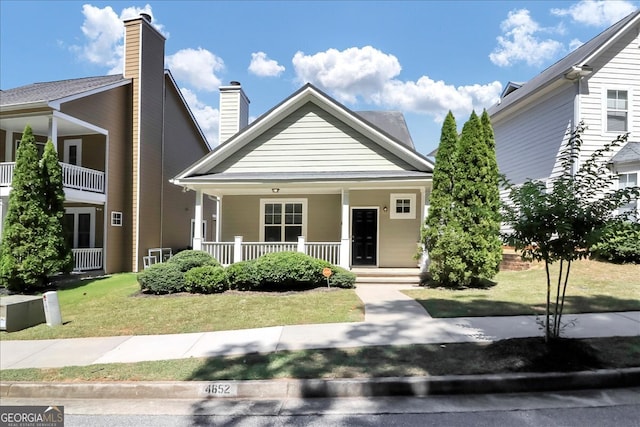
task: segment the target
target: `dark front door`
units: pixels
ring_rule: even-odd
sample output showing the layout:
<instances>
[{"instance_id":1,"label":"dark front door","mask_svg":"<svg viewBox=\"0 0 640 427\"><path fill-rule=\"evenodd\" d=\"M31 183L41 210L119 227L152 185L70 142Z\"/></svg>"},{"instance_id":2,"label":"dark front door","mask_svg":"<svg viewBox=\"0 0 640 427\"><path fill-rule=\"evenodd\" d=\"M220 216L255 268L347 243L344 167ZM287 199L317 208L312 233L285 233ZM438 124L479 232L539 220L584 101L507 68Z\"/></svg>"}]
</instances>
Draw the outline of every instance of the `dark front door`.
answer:
<instances>
[{"instance_id":1,"label":"dark front door","mask_svg":"<svg viewBox=\"0 0 640 427\"><path fill-rule=\"evenodd\" d=\"M368 265L375 266L377 263L377 209L353 209L352 214L352 265Z\"/></svg>"}]
</instances>

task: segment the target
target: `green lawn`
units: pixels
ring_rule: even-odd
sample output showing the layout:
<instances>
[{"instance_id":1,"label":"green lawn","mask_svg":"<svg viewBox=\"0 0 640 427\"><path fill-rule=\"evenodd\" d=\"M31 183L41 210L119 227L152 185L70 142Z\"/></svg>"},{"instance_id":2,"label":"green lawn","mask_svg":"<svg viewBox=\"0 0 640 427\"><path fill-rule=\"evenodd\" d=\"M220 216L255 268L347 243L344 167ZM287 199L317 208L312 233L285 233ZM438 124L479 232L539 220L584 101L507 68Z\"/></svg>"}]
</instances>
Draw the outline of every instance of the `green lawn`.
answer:
<instances>
[{"instance_id":1,"label":"green lawn","mask_svg":"<svg viewBox=\"0 0 640 427\"><path fill-rule=\"evenodd\" d=\"M57 292L64 324L58 327L49 327L44 324L13 333L1 332L0 339L39 339L105 336L164 334L227 330L296 324L308 324L363 321L365 308L353 290L337 289L321 289L295 293L243 293L239 292L209 295L194 295L188 294L157 296L139 295L139 288L134 274L119 274L105 278L88 280Z\"/></svg>"},{"instance_id":2,"label":"green lawn","mask_svg":"<svg viewBox=\"0 0 640 427\"><path fill-rule=\"evenodd\" d=\"M451 290L440 288L427 288L403 291L408 295L420 302L433 317L452 317L544 314L546 297L546 276L543 264L535 264L529 271L501 271L495 278L496 285L485 289L472 288L460 290ZM640 265L620 265L589 260L583 260L572 263L565 305L565 313L605 312L612 311L640 311ZM558 269L557 262L551 269L552 278L556 277Z\"/></svg>"},{"instance_id":3,"label":"green lawn","mask_svg":"<svg viewBox=\"0 0 640 427\"><path fill-rule=\"evenodd\" d=\"M46 369L3 370L0 374L1 381L49 381L53 382L80 381L181 381L248 380L296 378L347 378L374 377L484 374L508 372L537 372L627 368L637 366L640 359L640 337L614 337L576 340L564 340L551 347L544 346L542 338L512 339L491 344L465 343L438 345L382 346L356 348L292 351L283 351L265 354L252 354L233 357L199 358L119 364L107 364Z\"/></svg>"}]
</instances>

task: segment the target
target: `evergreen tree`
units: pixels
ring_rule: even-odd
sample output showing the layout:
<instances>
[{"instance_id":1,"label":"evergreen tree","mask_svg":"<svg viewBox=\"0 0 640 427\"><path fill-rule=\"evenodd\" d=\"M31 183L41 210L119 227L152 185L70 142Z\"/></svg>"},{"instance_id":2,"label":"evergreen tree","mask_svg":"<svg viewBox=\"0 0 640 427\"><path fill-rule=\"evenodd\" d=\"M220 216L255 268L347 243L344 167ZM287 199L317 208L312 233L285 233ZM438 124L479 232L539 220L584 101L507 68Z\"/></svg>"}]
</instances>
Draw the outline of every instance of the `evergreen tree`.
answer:
<instances>
[{"instance_id":1,"label":"evergreen tree","mask_svg":"<svg viewBox=\"0 0 640 427\"><path fill-rule=\"evenodd\" d=\"M43 255L44 268L47 275L63 272L70 272L73 266L73 254L66 241L63 228L65 211L64 206L65 197L62 176L62 169L59 162L57 153L52 142L48 140L43 154L41 168L44 191L44 200L47 217L46 230L44 234L46 245L46 251Z\"/></svg>"},{"instance_id":2,"label":"evergreen tree","mask_svg":"<svg viewBox=\"0 0 640 427\"><path fill-rule=\"evenodd\" d=\"M453 221L454 204L453 199L454 177L456 162L458 138L457 127L453 114L449 111L443 123L433 174L433 187L430 197L429 213L422 234L422 240L429 255L429 271L435 282L447 285L455 284L456 278L464 268L457 250L461 236L460 230Z\"/></svg>"},{"instance_id":3,"label":"evergreen tree","mask_svg":"<svg viewBox=\"0 0 640 427\"><path fill-rule=\"evenodd\" d=\"M463 274L458 276L458 285L466 286L481 279L492 279L497 272L502 256L502 250L499 232L500 223L498 177L493 138L493 132L487 114L484 125L478 116L473 112L464 126L459 140L453 190L454 208L454 220L462 233L459 255L465 267Z\"/></svg>"},{"instance_id":4,"label":"evergreen tree","mask_svg":"<svg viewBox=\"0 0 640 427\"><path fill-rule=\"evenodd\" d=\"M12 183L12 190L9 196L9 205L3 229L3 234L0 252L0 279L3 285L11 290L18 291L25 291L43 286L46 278L46 273L42 259L46 247L45 240L42 235L47 222L47 216L44 209L44 194L38 154L31 127L27 125L16 154L16 161Z\"/></svg>"}]
</instances>

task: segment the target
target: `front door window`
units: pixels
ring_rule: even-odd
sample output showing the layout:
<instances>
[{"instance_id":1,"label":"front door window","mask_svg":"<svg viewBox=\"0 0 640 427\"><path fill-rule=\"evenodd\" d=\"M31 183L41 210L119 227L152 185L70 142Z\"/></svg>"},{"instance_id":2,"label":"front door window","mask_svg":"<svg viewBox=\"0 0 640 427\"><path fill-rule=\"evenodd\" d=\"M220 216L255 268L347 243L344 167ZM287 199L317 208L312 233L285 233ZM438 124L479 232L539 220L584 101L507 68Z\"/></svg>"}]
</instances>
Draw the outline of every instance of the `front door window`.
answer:
<instances>
[{"instance_id":1,"label":"front door window","mask_svg":"<svg viewBox=\"0 0 640 427\"><path fill-rule=\"evenodd\" d=\"M70 247L75 249L82 248L91 248L95 247L95 208L67 208L64 217L64 232L67 243Z\"/></svg>"}]
</instances>

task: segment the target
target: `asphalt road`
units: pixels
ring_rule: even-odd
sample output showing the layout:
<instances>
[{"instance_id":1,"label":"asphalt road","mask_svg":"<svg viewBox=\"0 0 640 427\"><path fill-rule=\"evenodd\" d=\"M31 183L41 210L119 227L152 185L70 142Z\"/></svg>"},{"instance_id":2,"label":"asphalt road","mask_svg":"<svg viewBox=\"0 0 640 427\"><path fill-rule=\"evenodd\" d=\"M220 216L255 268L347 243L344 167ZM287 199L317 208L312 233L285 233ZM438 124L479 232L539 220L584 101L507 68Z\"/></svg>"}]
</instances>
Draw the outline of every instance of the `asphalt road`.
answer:
<instances>
[{"instance_id":1,"label":"asphalt road","mask_svg":"<svg viewBox=\"0 0 640 427\"><path fill-rule=\"evenodd\" d=\"M276 426L427 426L519 426L640 427L640 387L634 388L572 391L560 392L434 396L419 398L388 397L382 398L297 399L277 400L241 400L215 399L195 401L171 399L83 400L59 399L55 402L37 402L27 399L2 399L2 405L25 404L37 405L50 404L65 405L65 426L110 426L158 427L169 426L222 426L237 427Z\"/></svg>"}]
</instances>

